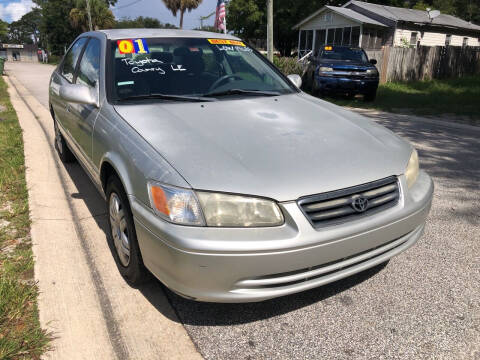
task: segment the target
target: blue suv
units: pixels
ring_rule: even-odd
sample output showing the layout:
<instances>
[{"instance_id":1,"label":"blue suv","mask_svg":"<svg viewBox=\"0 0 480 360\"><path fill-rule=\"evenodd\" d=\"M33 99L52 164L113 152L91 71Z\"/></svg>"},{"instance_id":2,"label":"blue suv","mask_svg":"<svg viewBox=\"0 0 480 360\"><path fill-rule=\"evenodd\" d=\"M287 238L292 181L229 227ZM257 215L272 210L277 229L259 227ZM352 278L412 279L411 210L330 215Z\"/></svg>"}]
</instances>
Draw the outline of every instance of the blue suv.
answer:
<instances>
[{"instance_id":1,"label":"blue suv","mask_svg":"<svg viewBox=\"0 0 480 360\"><path fill-rule=\"evenodd\" d=\"M363 49L350 47L340 46L326 45L319 51L318 55L311 58L310 72L312 90L314 94L322 96L329 95L345 94L352 96L359 94L364 95L364 101L374 101L379 81L379 74L375 64L378 62L374 59L369 60Z\"/></svg>"}]
</instances>

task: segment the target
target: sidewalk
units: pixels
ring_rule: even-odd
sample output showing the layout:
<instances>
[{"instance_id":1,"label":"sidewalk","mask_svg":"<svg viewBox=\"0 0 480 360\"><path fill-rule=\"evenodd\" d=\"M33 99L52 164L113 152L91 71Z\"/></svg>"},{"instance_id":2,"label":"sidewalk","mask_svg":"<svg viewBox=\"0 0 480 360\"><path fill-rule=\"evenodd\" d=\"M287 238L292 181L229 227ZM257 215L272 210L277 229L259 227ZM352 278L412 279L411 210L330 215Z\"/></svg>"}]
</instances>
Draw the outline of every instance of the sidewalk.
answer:
<instances>
[{"instance_id":1,"label":"sidewalk","mask_svg":"<svg viewBox=\"0 0 480 360\"><path fill-rule=\"evenodd\" d=\"M140 289L133 289L126 284L119 274L107 243L105 232L106 219L103 201L77 163L66 167L59 161L53 146L53 126L49 111L23 85L17 78L15 73L7 70L9 77L4 77L9 86L9 93L24 133L26 173L32 223L31 233L35 260L35 278L39 285L40 293L38 305L42 327L54 333L53 350L45 357L56 359L202 359L167 300L159 283L155 281Z\"/></svg>"}]
</instances>

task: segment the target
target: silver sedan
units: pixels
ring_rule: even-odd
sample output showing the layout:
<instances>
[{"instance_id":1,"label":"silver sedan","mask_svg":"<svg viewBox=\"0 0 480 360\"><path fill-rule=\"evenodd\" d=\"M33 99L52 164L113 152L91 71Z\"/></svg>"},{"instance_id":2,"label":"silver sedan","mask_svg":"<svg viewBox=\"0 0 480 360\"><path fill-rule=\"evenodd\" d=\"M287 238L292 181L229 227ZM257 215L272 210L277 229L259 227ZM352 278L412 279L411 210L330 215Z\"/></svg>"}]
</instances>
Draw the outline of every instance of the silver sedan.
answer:
<instances>
[{"instance_id":1,"label":"silver sedan","mask_svg":"<svg viewBox=\"0 0 480 360\"><path fill-rule=\"evenodd\" d=\"M388 130L362 117L300 91L301 80L298 75L285 76L254 49L240 39L223 34L192 31L138 30L111 30L85 33L77 38L52 76L50 84L50 108L54 121L58 154L65 163L77 158L106 200L115 259L122 275L132 285L140 284L149 270L175 293L198 301L235 302L258 301L303 291L346 277L382 263L412 246L422 235L432 199L433 185L431 178L419 168L417 152L411 145Z\"/></svg>"}]
</instances>

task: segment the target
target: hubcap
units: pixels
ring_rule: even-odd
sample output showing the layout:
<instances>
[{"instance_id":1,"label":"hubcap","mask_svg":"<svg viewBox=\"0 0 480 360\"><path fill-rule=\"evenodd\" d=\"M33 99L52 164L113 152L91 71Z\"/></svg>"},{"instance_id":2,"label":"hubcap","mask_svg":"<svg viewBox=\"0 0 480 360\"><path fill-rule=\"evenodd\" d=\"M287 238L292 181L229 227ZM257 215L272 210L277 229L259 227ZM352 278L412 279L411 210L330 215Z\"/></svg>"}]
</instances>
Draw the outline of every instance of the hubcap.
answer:
<instances>
[{"instance_id":1,"label":"hubcap","mask_svg":"<svg viewBox=\"0 0 480 360\"><path fill-rule=\"evenodd\" d=\"M130 259L130 248L125 210L123 205L119 197L116 193L112 193L110 197L109 204L109 208L111 229L112 235L114 242L115 247L120 260L121 264L126 267L129 265Z\"/></svg>"}]
</instances>

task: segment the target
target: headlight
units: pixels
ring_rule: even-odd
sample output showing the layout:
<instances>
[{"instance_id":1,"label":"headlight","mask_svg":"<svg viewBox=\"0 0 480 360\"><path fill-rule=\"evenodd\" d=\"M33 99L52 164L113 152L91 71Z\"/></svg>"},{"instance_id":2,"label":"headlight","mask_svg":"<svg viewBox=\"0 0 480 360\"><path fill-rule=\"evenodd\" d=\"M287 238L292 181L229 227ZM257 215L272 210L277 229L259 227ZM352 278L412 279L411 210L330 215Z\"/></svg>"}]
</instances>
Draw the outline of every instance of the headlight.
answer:
<instances>
[{"instance_id":1,"label":"headlight","mask_svg":"<svg viewBox=\"0 0 480 360\"><path fill-rule=\"evenodd\" d=\"M333 72L333 68L329 67L325 67L321 66L323 67L319 67L319 71L320 73L325 72Z\"/></svg>"},{"instance_id":2,"label":"headlight","mask_svg":"<svg viewBox=\"0 0 480 360\"><path fill-rule=\"evenodd\" d=\"M199 203L193 191L191 190L174 187L156 183L149 183L148 187L151 205L157 215L171 222L185 225L204 226L205 222L201 210Z\"/></svg>"},{"instance_id":3,"label":"headlight","mask_svg":"<svg viewBox=\"0 0 480 360\"><path fill-rule=\"evenodd\" d=\"M207 226L218 227L265 227L282 225L284 221L283 215L276 203L270 200L258 198L224 194L220 193L197 192L206 220Z\"/></svg>"},{"instance_id":4,"label":"headlight","mask_svg":"<svg viewBox=\"0 0 480 360\"><path fill-rule=\"evenodd\" d=\"M378 76L378 72L377 69L367 69L366 74L368 76Z\"/></svg>"},{"instance_id":5,"label":"headlight","mask_svg":"<svg viewBox=\"0 0 480 360\"><path fill-rule=\"evenodd\" d=\"M419 165L418 154L415 148L412 152L411 156L406 169L405 174L407 182L407 184L409 188L414 184L417 179L419 172Z\"/></svg>"},{"instance_id":6,"label":"headlight","mask_svg":"<svg viewBox=\"0 0 480 360\"><path fill-rule=\"evenodd\" d=\"M191 190L150 182L148 187L151 205L157 215L170 222L185 225L219 227L265 227L282 225L284 221L283 215L276 203L270 200L252 197L209 192L195 192Z\"/></svg>"}]
</instances>

